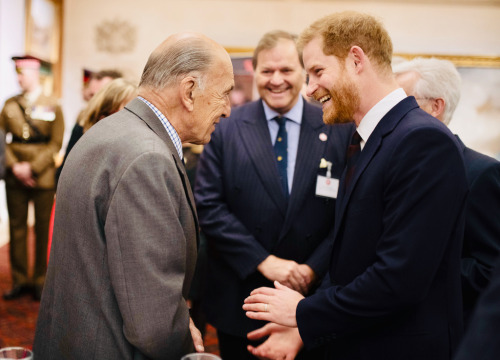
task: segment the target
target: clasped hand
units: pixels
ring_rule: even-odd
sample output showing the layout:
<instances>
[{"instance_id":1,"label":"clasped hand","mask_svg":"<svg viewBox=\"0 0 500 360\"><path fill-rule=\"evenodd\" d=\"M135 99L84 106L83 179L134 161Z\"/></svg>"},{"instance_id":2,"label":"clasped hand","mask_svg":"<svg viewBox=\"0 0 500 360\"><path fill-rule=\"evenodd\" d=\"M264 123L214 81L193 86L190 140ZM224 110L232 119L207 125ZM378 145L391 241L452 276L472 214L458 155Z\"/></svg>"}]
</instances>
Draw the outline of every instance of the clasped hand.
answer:
<instances>
[{"instance_id":1,"label":"clasped hand","mask_svg":"<svg viewBox=\"0 0 500 360\"><path fill-rule=\"evenodd\" d=\"M315 273L307 264L299 264L295 261L282 259L270 254L257 268L269 281L278 281L282 284L305 295L307 294L315 280Z\"/></svg>"},{"instance_id":2,"label":"clasped hand","mask_svg":"<svg viewBox=\"0 0 500 360\"><path fill-rule=\"evenodd\" d=\"M18 162L20 163L15 163L12 167L12 171L14 175L24 186L29 187L33 187L36 185L36 181L33 176L32 170L31 169L31 165L27 162Z\"/></svg>"}]
</instances>

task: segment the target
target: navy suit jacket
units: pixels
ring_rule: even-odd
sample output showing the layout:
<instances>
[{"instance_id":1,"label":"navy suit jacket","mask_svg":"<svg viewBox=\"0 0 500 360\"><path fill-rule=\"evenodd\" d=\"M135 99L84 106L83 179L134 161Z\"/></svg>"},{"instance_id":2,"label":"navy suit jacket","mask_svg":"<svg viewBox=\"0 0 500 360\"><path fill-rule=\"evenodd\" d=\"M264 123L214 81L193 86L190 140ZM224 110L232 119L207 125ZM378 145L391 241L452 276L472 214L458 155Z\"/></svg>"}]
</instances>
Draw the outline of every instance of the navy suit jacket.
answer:
<instances>
[{"instance_id":1,"label":"navy suit jacket","mask_svg":"<svg viewBox=\"0 0 500 360\"><path fill-rule=\"evenodd\" d=\"M496 261L496 267L493 274L490 279L490 283L479 298L466 333L457 353L455 360L468 360L472 359L491 360L496 360L500 359L500 308L499 304L500 294L500 256Z\"/></svg>"},{"instance_id":2,"label":"navy suit jacket","mask_svg":"<svg viewBox=\"0 0 500 360\"><path fill-rule=\"evenodd\" d=\"M315 196L317 174L325 175L326 169L319 169L321 157L333 163L332 177L339 179L344 166L346 148L353 128L351 124L331 127L322 123L322 110L305 102L304 107L293 183L288 205L281 187L272 143L261 99L234 109L230 118L221 120L213 134L210 143L206 145L199 161L195 187L195 195L201 227L207 238L208 253L207 290L204 299L207 318L218 330L237 336L245 337L248 332L260 327L263 323L247 318L242 308L244 299L257 287L274 285L255 269L269 254L307 264L319 275L325 274L328 265L331 242L326 238L333 228L335 200ZM323 133L329 139L325 141L319 137Z\"/></svg>"},{"instance_id":3,"label":"navy suit jacket","mask_svg":"<svg viewBox=\"0 0 500 360\"><path fill-rule=\"evenodd\" d=\"M460 274L460 260L464 223L463 216L467 187L462 155L457 140L443 124L419 108L414 98L410 97L401 101L382 118L367 141L358 160L349 188L337 200L336 221L330 271L330 287L300 301L296 313L299 331L306 346L313 346L329 342L329 358L342 359L398 360L403 359L449 359L462 333L462 316Z\"/></svg>"},{"instance_id":4,"label":"navy suit jacket","mask_svg":"<svg viewBox=\"0 0 500 360\"><path fill-rule=\"evenodd\" d=\"M465 165L469 187L469 193L467 201L464 243L462 255L462 285L465 325L467 323L479 295L485 288L489 282L496 260L500 255L500 162L490 157L468 148L458 139L463 150Z\"/></svg>"}]
</instances>

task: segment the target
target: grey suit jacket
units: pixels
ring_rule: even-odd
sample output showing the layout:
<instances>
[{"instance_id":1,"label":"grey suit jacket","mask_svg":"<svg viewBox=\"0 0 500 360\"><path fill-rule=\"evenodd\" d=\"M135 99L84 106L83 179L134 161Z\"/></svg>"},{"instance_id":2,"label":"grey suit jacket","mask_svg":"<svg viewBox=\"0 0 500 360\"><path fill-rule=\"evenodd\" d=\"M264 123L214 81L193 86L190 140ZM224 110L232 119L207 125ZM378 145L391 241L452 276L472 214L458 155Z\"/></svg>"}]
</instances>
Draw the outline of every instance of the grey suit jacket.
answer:
<instances>
[{"instance_id":1,"label":"grey suit jacket","mask_svg":"<svg viewBox=\"0 0 500 360\"><path fill-rule=\"evenodd\" d=\"M189 315L185 300L187 296L195 266L198 227L193 198L183 165L167 133L154 113L141 100L135 99L123 110L99 122L86 133L75 146L68 157L58 185L53 240L47 277L41 303L33 350L38 359L177 359L194 349L189 329Z\"/></svg>"}]
</instances>

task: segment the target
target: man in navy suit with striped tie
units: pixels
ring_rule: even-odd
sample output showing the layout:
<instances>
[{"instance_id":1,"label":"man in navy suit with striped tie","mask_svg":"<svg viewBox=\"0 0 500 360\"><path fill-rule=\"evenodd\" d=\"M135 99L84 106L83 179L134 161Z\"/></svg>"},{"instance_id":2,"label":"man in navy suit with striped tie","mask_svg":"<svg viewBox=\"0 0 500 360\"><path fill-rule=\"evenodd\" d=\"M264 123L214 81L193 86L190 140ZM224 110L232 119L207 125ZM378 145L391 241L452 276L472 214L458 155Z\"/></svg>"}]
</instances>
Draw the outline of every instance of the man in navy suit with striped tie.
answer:
<instances>
[{"instance_id":1,"label":"man in navy suit with striped tie","mask_svg":"<svg viewBox=\"0 0 500 360\"><path fill-rule=\"evenodd\" d=\"M328 236L334 224L334 212L339 178L344 166L345 152L352 129L351 125L328 126L323 123L321 109L308 103L300 94L305 81L305 74L300 62L294 35L281 31L274 31L263 35L252 57L256 83L260 99L234 109L231 118L221 120L200 157L195 188L195 195L201 227L207 238L208 250L207 291L204 298L207 320L217 329L222 359L228 360L256 359L248 350L247 334L266 324L246 318L240 305L255 287L270 286L275 279L305 295L310 294L319 280L326 272L331 243Z\"/></svg>"}]
</instances>

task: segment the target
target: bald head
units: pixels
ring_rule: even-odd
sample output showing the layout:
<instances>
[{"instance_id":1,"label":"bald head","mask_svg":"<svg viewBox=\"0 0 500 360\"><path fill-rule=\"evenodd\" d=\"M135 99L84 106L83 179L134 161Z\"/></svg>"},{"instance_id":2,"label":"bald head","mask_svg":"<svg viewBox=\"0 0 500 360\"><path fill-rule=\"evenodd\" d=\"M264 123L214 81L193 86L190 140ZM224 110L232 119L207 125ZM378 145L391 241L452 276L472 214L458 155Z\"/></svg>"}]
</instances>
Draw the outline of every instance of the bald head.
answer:
<instances>
[{"instance_id":1,"label":"bald head","mask_svg":"<svg viewBox=\"0 0 500 360\"><path fill-rule=\"evenodd\" d=\"M197 76L200 87L203 87L204 76L217 60L221 58L230 60L229 56L223 47L211 39L202 34L196 33L179 33L170 36L153 51L148 60L143 72L139 86L160 89L166 88L178 83L181 78L187 75Z\"/></svg>"},{"instance_id":2,"label":"bald head","mask_svg":"<svg viewBox=\"0 0 500 360\"><path fill-rule=\"evenodd\" d=\"M196 33L179 33L169 37L154 50L150 56L144 70L139 87L139 95L149 101L165 116L176 131L183 143L204 144L210 140L210 135L221 117L228 117L231 111L229 99L230 93L234 86L233 68L230 56L222 46L204 35Z\"/></svg>"}]
</instances>

